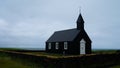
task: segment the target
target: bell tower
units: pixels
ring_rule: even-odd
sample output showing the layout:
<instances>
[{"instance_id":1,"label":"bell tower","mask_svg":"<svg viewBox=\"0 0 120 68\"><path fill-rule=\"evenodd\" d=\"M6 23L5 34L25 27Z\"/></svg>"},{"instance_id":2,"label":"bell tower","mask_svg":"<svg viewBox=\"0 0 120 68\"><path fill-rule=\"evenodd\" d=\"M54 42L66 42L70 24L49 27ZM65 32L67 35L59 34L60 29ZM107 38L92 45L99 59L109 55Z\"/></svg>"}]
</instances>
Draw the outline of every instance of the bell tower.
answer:
<instances>
[{"instance_id":1,"label":"bell tower","mask_svg":"<svg viewBox=\"0 0 120 68\"><path fill-rule=\"evenodd\" d=\"M77 20L77 29L80 30L84 30L84 21L82 15L80 14Z\"/></svg>"}]
</instances>

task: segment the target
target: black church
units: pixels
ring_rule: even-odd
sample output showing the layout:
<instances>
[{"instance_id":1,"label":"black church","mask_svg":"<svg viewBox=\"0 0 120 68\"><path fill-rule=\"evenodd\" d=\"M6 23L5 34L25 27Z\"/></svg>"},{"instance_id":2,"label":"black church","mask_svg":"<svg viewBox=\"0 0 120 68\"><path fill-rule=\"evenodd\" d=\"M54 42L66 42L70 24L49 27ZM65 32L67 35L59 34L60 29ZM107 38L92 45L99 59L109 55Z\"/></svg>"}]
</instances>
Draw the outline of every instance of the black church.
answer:
<instances>
[{"instance_id":1,"label":"black church","mask_svg":"<svg viewBox=\"0 0 120 68\"><path fill-rule=\"evenodd\" d=\"M84 21L81 14L80 14L77 20L76 25L77 23L77 28L70 29L66 30L58 31L54 32L54 33L46 42L46 52L49 53L54 53L68 55L73 55L86 54L90 54L91 52L91 45L92 41L91 40L87 34L84 28Z\"/></svg>"}]
</instances>

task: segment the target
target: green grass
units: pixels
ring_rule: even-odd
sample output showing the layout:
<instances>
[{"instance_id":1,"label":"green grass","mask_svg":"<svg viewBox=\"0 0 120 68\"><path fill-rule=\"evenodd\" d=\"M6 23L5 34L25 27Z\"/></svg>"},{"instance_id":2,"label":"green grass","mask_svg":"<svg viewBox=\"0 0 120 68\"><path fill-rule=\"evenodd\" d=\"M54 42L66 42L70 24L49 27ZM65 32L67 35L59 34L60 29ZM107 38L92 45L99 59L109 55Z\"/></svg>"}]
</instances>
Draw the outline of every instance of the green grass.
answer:
<instances>
[{"instance_id":1,"label":"green grass","mask_svg":"<svg viewBox=\"0 0 120 68\"><path fill-rule=\"evenodd\" d=\"M0 50L4 50L7 51L10 50L8 51L17 50L21 50L23 49L15 48L0 48Z\"/></svg>"},{"instance_id":2,"label":"green grass","mask_svg":"<svg viewBox=\"0 0 120 68\"><path fill-rule=\"evenodd\" d=\"M36 66L35 65L34 63L25 61L19 58L20 59L12 58L9 56L5 54L0 54L0 68L40 68ZM44 67L39 67L42 68Z\"/></svg>"},{"instance_id":3,"label":"green grass","mask_svg":"<svg viewBox=\"0 0 120 68\"><path fill-rule=\"evenodd\" d=\"M3 58L5 59L0 59L0 67L3 68L30 68L30 67L19 63L11 60L8 58Z\"/></svg>"},{"instance_id":4,"label":"green grass","mask_svg":"<svg viewBox=\"0 0 120 68\"><path fill-rule=\"evenodd\" d=\"M35 64L31 62L25 61L24 63L24 60L19 58L20 59L16 59L16 58L13 60L14 59L9 56L2 54L0 54L0 68L36 68L38 67L35 65ZM23 53L32 54L33 55L37 55L50 57L57 58L68 57L70 56L64 56L61 54L53 54L42 52L21 52ZM118 53L119 52L120 54L120 51L118 50L93 50L93 52L92 50L93 54L107 54ZM12 50L10 51L14 50L12 51L16 50L20 50L22 49L12 48L0 48L0 50L7 50L5 51L10 50L8 51ZM116 65L114 66L108 68L120 68L120 65ZM82 56L80 55L72 55L73 57L76 56ZM40 68L44 68L42 66L40 67L37 68Z\"/></svg>"},{"instance_id":5,"label":"green grass","mask_svg":"<svg viewBox=\"0 0 120 68\"><path fill-rule=\"evenodd\" d=\"M11 60L11 58L9 57L4 57L6 56L2 57L4 56L0 56L0 68L30 68L30 67L22 64L18 62Z\"/></svg>"},{"instance_id":6,"label":"green grass","mask_svg":"<svg viewBox=\"0 0 120 68\"><path fill-rule=\"evenodd\" d=\"M109 54L116 53L120 53L120 50L108 49L101 50L103 49L99 50L93 50L92 53L95 54Z\"/></svg>"},{"instance_id":7,"label":"green grass","mask_svg":"<svg viewBox=\"0 0 120 68\"><path fill-rule=\"evenodd\" d=\"M120 68L120 65L118 65L110 67L111 68Z\"/></svg>"},{"instance_id":8,"label":"green grass","mask_svg":"<svg viewBox=\"0 0 120 68\"><path fill-rule=\"evenodd\" d=\"M63 55L61 54L55 54L42 52L24 52L27 54L37 55L44 56L53 57L58 58L59 57L63 57Z\"/></svg>"},{"instance_id":9,"label":"green grass","mask_svg":"<svg viewBox=\"0 0 120 68\"><path fill-rule=\"evenodd\" d=\"M46 56L50 57L54 57L58 58L62 57L66 57L79 56L83 56L81 55L69 55L65 56L61 54L56 54L52 53L54 54L50 53L40 52L27 52L25 53L36 55ZM120 53L120 50L115 50L110 49L106 50L94 50L93 49L92 54L107 54Z\"/></svg>"}]
</instances>

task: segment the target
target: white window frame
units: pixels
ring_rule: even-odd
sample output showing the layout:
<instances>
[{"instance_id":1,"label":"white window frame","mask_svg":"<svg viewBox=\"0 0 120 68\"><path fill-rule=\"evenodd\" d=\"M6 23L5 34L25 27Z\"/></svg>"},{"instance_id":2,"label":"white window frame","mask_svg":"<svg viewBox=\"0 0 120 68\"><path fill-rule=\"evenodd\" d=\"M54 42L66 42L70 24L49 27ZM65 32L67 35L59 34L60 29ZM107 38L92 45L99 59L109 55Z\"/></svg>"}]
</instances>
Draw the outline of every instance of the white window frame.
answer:
<instances>
[{"instance_id":1,"label":"white window frame","mask_svg":"<svg viewBox=\"0 0 120 68\"><path fill-rule=\"evenodd\" d=\"M48 43L48 49L51 49L51 43Z\"/></svg>"},{"instance_id":2,"label":"white window frame","mask_svg":"<svg viewBox=\"0 0 120 68\"><path fill-rule=\"evenodd\" d=\"M59 49L59 43L57 41L55 47L57 49Z\"/></svg>"},{"instance_id":3,"label":"white window frame","mask_svg":"<svg viewBox=\"0 0 120 68\"><path fill-rule=\"evenodd\" d=\"M64 49L67 50L68 48L68 42L64 42Z\"/></svg>"}]
</instances>

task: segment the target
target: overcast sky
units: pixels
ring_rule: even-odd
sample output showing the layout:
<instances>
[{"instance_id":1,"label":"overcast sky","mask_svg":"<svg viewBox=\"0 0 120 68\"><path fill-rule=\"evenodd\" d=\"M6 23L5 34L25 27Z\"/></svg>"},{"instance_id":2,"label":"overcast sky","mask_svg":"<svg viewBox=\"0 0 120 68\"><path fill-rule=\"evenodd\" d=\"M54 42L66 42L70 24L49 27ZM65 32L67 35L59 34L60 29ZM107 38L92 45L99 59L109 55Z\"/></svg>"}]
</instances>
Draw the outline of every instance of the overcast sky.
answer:
<instances>
[{"instance_id":1,"label":"overcast sky","mask_svg":"<svg viewBox=\"0 0 120 68\"><path fill-rule=\"evenodd\" d=\"M92 48L115 48L120 49L120 29L119 31L120 25L120 0L0 0L0 47L25 47L32 48L30 47L37 48L44 48L45 46L45 41L52 35L54 31L57 31L67 29L75 28L76 26L76 21L80 12L81 12L84 19L85 23L85 29L92 41Z\"/></svg>"}]
</instances>

